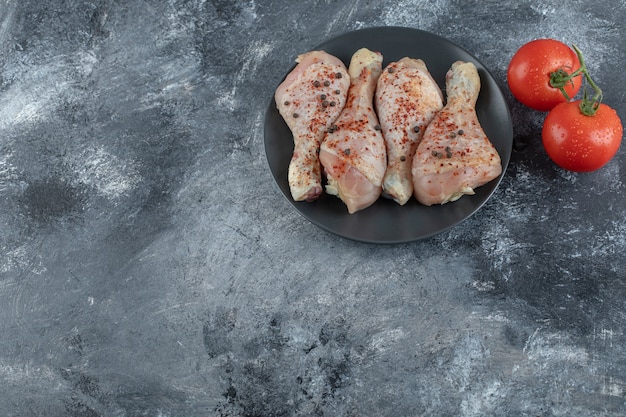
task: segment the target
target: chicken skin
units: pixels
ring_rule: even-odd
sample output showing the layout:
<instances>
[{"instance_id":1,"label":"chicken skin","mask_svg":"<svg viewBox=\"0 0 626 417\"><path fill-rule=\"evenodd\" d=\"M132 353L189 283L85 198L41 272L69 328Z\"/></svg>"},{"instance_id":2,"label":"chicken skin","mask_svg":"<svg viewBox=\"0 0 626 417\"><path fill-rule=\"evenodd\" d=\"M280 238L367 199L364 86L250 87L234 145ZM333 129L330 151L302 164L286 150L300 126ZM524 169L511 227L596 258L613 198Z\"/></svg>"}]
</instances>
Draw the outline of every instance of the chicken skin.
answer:
<instances>
[{"instance_id":1,"label":"chicken skin","mask_svg":"<svg viewBox=\"0 0 626 417\"><path fill-rule=\"evenodd\" d=\"M413 161L412 172L415 196L420 203L427 205L442 204L456 200L466 194L474 194L474 189L498 177L502 171L501 159L497 151L484 132L476 115L475 107L481 86L479 74L473 63L458 61L453 63L446 75L447 104L436 116L425 131L424 136L418 147Z\"/></svg>"},{"instance_id":2,"label":"chicken skin","mask_svg":"<svg viewBox=\"0 0 626 417\"><path fill-rule=\"evenodd\" d=\"M344 107L350 82L346 67L341 60L323 51L311 51L297 57L298 64L275 90L275 99L278 110L293 134L294 150L288 171L288 181L292 197L296 201L311 201L317 199L322 191L321 169L319 159L320 145L325 133L335 121Z\"/></svg>"},{"instance_id":3,"label":"chicken skin","mask_svg":"<svg viewBox=\"0 0 626 417\"><path fill-rule=\"evenodd\" d=\"M383 183L383 193L403 205L411 198L413 191L413 184L411 176L411 165L416 148L422 137L425 129L435 115L443 106L443 95L439 87L430 74L424 62L420 59L404 58L387 66L379 78L375 98L376 107L385 141L388 161Z\"/></svg>"},{"instance_id":4,"label":"chicken skin","mask_svg":"<svg viewBox=\"0 0 626 417\"><path fill-rule=\"evenodd\" d=\"M352 56L348 70L350 78L350 86L345 107L335 123L330 128L321 145L320 160L327 177L326 193L337 196L345 203L350 214L368 207L379 198L382 188L382 182L386 167L386 150L373 102L377 80L381 73L383 57L380 53L363 48L359 50Z\"/></svg>"}]
</instances>

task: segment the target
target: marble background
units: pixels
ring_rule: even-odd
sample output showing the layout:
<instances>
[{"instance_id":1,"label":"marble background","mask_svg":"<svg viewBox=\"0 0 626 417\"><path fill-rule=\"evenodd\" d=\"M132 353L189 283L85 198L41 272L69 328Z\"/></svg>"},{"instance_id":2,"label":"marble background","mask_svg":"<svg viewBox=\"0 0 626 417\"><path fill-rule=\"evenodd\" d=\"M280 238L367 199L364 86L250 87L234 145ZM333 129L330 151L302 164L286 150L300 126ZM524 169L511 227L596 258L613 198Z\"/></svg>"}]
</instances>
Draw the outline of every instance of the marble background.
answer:
<instances>
[{"instance_id":1,"label":"marble background","mask_svg":"<svg viewBox=\"0 0 626 417\"><path fill-rule=\"evenodd\" d=\"M624 148L605 168L590 174L573 174L554 167L541 148L540 132L544 114L523 107L513 99L506 85L506 64L520 45L534 38L551 37L580 46L598 83L605 87L605 101L626 117L626 81L618 74L626 59L623 23L626 13L624 0L607 2L402 0L391 2L367 0L293 2L276 0L58 1L7 0L0 2L0 410L4 416L157 416L623 416L626 412L626 197ZM298 54L344 31L392 24L435 32L468 50L490 69L508 100L514 124L515 148L503 182L486 205L466 222L431 239L398 245L377 245L352 242L319 229L296 212L273 181L264 152L263 117L274 90Z\"/></svg>"}]
</instances>

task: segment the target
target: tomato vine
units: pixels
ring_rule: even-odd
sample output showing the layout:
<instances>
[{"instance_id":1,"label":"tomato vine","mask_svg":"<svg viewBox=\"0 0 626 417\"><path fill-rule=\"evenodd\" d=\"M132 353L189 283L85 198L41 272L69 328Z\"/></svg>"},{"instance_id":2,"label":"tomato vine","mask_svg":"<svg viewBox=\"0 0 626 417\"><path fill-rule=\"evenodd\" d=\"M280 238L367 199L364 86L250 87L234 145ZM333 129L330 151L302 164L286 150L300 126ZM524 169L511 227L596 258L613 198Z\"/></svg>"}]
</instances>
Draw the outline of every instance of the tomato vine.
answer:
<instances>
[{"instance_id":1,"label":"tomato vine","mask_svg":"<svg viewBox=\"0 0 626 417\"><path fill-rule=\"evenodd\" d=\"M595 83L590 74L581 51L575 44L571 46L577 55L580 62L580 68L569 74L565 69L561 68L551 73L549 82L552 87L558 88L567 100L571 100L564 87L569 84L572 84L575 77L582 76L584 81L582 89L583 95L579 105L580 111L587 116L594 116L599 108L603 98L603 93L599 86ZM590 98L590 88L594 92Z\"/></svg>"}]
</instances>

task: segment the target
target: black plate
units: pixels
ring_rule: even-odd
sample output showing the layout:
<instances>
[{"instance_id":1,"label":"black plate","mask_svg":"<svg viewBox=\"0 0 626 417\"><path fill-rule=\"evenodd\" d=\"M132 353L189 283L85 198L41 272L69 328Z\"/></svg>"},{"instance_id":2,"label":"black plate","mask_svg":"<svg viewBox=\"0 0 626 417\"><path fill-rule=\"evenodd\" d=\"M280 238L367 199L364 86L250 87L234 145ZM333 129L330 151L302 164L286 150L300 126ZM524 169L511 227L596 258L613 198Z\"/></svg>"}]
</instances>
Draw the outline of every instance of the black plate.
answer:
<instances>
[{"instance_id":1,"label":"black plate","mask_svg":"<svg viewBox=\"0 0 626 417\"><path fill-rule=\"evenodd\" d=\"M266 154L271 171L280 189L291 204L306 218L319 227L343 237L363 242L378 243L401 243L427 238L455 226L473 214L487 201L501 181L510 160L513 141L513 132L511 118L505 98L488 70L472 55L452 42L431 33L415 29L396 27L380 27L347 32L310 49L325 51L336 56L348 65L352 54L363 47L382 52L385 65L406 56L423 59L432 75L443 90L445 86L445 75L453 62L459 60L473 62L478 69L482 85L476 108L481 125L499 153L502 161L503 172L498 178L483 186L476 189L476 195L464 196L456 202L427 207L420 204L412 197L404 207L382 197L370 207L354 214L349 214L343 202L336 197L324 193L316 202L295 202L291 196L288 183L288 167L293 151L293 136L277 110L273 97L266 112L264 133Z\"/></svg>"}]
</instances>

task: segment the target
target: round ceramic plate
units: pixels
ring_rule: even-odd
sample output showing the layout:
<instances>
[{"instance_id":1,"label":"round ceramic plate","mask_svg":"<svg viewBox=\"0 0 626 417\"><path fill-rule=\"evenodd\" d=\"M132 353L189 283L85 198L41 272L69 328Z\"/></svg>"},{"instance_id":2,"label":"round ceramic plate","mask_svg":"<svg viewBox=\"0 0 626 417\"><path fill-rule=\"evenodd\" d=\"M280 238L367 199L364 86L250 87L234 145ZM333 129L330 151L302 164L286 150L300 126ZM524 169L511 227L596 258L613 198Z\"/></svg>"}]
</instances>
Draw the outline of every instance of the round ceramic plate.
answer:
<instances>
[{"instance_id":1,"label":"round ceramic plate","mask_svg":"<svg viewBox=\"0 0 626 417\"><path fill-rule=\"evenodd\" d=\"M403 206L382 197L370 207L350 215L343 202L334 196L323 193L319 199L313 202L295 202L291 196L288 183L288 168L293 150L293 136L277 110L273 97L266 112L264 132L266 156L272 173L280 189L291 204L306 218L317 226L343 237L363 242L378 243L401 243L427 238L451 228L474 214L491 196L502 179L510 159L513 142L513 132L511 118L505 98L488 70L472 55L452 42L431 33L415 29L396 27L382 27L352 31L333 38L311 49L325 51L336 56L348 65L352 54L362 47L381 52L384 58L383 67L406 56L423 59L432 75L444 92L446 73L455 60L471 61L477 66L481 81L481 88L476 107L478 118L485 132L495 146L502 160L503 172L498 178L476 189L476 195L464 196L455 202L429 207L420 204L413 198Z\"/></svg>"}]
</instances>

